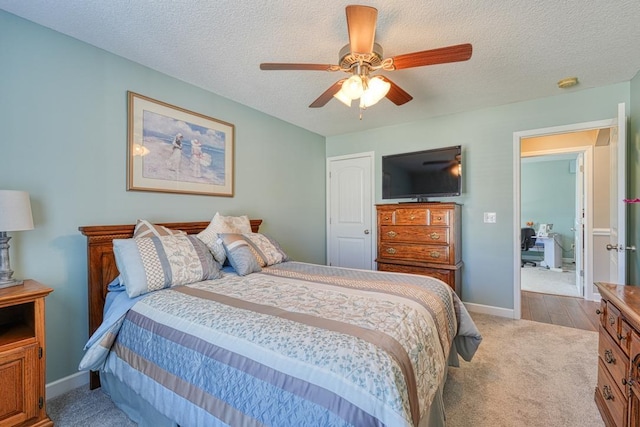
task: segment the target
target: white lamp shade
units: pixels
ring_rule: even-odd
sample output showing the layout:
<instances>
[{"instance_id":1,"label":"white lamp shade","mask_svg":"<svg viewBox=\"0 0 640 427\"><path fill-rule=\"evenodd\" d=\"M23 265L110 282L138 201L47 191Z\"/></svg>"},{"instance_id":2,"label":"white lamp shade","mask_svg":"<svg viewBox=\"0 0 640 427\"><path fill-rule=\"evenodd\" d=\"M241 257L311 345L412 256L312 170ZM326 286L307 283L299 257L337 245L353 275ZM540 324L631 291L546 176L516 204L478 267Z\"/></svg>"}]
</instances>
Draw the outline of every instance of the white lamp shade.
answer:
<instances>
[{"instance_id":1,"label":"white lamp shade","mask_svg":"<svg viewBox=\"0 0 640 427\"><path fill-rule=\"evenodd\" d=\"M352 99L344 93L342 89L332 96L334 96L334 97L346 105L346 106L351 107Z\"/></svg>"},{"instance_id":2,"label":"white lamp shade","mask_svg":"<svg viewBox=\"0 0 640 427\"><path fill-rule=\"evenodd\" d=\"M353 75L343 83L341 90L346 96L353 100L361 97L363 93L363 83L361 77L358 75Z\"/></svg>"},{"instance_id":3,"label":"white lamp shade","mask_svg":"<svg viewBox=\"0 0 640 427\"><path fill-rule=\"evenodd\" d=\"M390 89L390 83L386 81L379 77L375 77L369 80L367 89L362 95L360 102L360 107L365 108L369 107L375 104L381 100L387 94Z\"/></svg>"},{"instance_id":4,"label":"white lamp shade","mask_svg":"<svg viewBox=\"0 0 640 427\"><path fill-rule=\"evenodd\" d=\"M0 231L11 231L30 230L34 228L29 196L28 192L7 190L0 190Z\"/></svg>"}]
</instances>

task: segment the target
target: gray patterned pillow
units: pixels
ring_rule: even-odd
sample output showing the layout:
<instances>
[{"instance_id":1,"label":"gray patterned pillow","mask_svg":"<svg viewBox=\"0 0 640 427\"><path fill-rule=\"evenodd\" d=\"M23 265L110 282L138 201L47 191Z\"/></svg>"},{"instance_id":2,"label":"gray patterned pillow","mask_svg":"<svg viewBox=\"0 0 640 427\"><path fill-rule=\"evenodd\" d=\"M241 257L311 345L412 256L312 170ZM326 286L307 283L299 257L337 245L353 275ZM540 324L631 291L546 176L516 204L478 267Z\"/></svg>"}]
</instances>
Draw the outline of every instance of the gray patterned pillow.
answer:
<instances>
[{"instance_id":1,"label":"gray patterned pillow","mask_svg":"<svg viewBox=\"0 0 640 427\"><path fill-rule=\"evenodd\" d=\"M127 294L130 298L146 293L165 288L217 278L221 276L219 264L215 261L210 251L197 237L190 235L170 235L158 237L123 239L113 239L113 246L116 264L120 273L121 281L125 286Z\"/></svg>"},{"instance_id":2,"label":"gray patterned pillow","mask_svg":"<svg viewBox=\"0 0 640 427\"><path fill-rule=\"evenodd\" d=\"M258 233L234 234L224 233L220 234L229 262L239 275L243 276L253 272L259 272L264 267L287 261L288 257L277 243L273 240L265 235Z\"/></svg>"},{"instance_id":3,"label":"gray patterned pillow","mask_svg":"<svg viewBox=\"0 0 640 427\"><path fill-rule=\"evenodd\" d=\"M183 235L188 234L181 230L173 230L163 226L153 224L146 220L138 219L134 229L133 237L136 238L152 237L155 236L157 237L169 235Z\"/></svg>"},{"instance_id":4,"label":"gray patterned pillow","mask_svg":"<svg viewBox=\"0 0 640 427\"><path fill-rule=\"evenodd\" d=\"M205 230L197 234L197 237L203 241L212 253L214 257L221 265L225 262L226 254L221 240L218 235L222 233L252 233L250 222L248 216L222 216L217 211L212 220Z\"/></svg>"}]
</instances>

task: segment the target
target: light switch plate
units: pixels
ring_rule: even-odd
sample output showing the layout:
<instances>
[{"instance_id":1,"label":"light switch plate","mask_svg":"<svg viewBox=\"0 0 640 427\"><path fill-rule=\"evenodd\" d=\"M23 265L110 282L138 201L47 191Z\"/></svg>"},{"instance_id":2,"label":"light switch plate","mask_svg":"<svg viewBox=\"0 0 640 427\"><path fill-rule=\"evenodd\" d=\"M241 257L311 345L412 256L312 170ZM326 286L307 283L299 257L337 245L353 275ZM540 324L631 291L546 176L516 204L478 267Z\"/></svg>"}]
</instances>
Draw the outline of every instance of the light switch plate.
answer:
<instances>
[{"instance_id":1,"label":"light switch plate","mask_svg":"<svg viewBox=\"0 0 640 427\"><path fill-rule=\"evenodd\" d=\"M495 212L485 212L484 215L484 223L496 223L497 217Z\"/></svg>"}]
</instances>

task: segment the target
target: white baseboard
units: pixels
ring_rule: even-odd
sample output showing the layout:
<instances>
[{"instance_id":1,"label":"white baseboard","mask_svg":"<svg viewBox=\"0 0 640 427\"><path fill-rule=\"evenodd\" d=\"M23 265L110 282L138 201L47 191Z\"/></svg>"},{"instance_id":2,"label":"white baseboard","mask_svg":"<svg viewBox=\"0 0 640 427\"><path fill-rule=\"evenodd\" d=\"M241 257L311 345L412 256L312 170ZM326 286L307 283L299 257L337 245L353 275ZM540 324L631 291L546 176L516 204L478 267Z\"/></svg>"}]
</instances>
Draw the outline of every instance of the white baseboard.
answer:
<instances>
[{"instance_id":1,"label":"white baseboard","mask_svg":"<svg viewBox=\"0 0 640 427\"><path fill-rule=\"evenodd\" d=\"M510 318L514 318L514 309L507 309L499 307L489 306L484 305L480 304L470 303L465 302L464 304L468 311L483 314L488 314L497 316L502 317Z\"/></svg>"},{"instance_id":2,"label":"white baseboard","mask_svg":"<svg viewBox=\"0 0 640 427\"><path fill-rule=\"evenodd\" d=\"M89 373L85 371L86 372L79 372L63 378L52 382L46 385L46 400L52 399L84 385L88 385L89 381Z\"/></svg>"}]
</instances>

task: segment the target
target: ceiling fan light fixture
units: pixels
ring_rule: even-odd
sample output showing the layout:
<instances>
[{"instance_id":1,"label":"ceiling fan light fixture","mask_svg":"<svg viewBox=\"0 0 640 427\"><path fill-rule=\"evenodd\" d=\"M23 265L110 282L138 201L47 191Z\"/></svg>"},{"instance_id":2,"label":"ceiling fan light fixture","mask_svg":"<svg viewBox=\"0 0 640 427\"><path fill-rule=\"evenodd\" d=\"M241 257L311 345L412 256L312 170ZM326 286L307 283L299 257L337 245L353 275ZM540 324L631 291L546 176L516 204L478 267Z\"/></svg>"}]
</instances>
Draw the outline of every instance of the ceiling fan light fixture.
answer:
<instances>
[{"instance_id":1,"label":"ceiling fan light fixture","mask_svg":"<svg viewBox=\"0 0 640 427\"><path fill-rule=\"evenodd\" d=\"M390 83L386 81L382 78L378 76L372 78L368 81L367 90L365 90L360 100L360 108L366 108L374 105L387 95L391 87Z\"/></svg>"},{"instance_id":2,"label":"ceiling fan light fixture","mask_svg":"<svg viewBox=\"0 0 640 427\"><path fill-rule=\"evenodd\" d=\"M342 89L335 94L333 96L344 104L348 107L351 107L352 99L344 93Z\"/></svg>"},{"instance_id":3,"label":"ceiling fan light fixture","mask_svg":"<svg viewBox=\"0 0 640 427\"><path fill-rule=\"evenodd\" d=\"M340 91L346 96L351 99L357 99L361 97L364 91L363 83L362 79L359 75L355 74L344 82Z\"/></svg>"}]
</instances>

